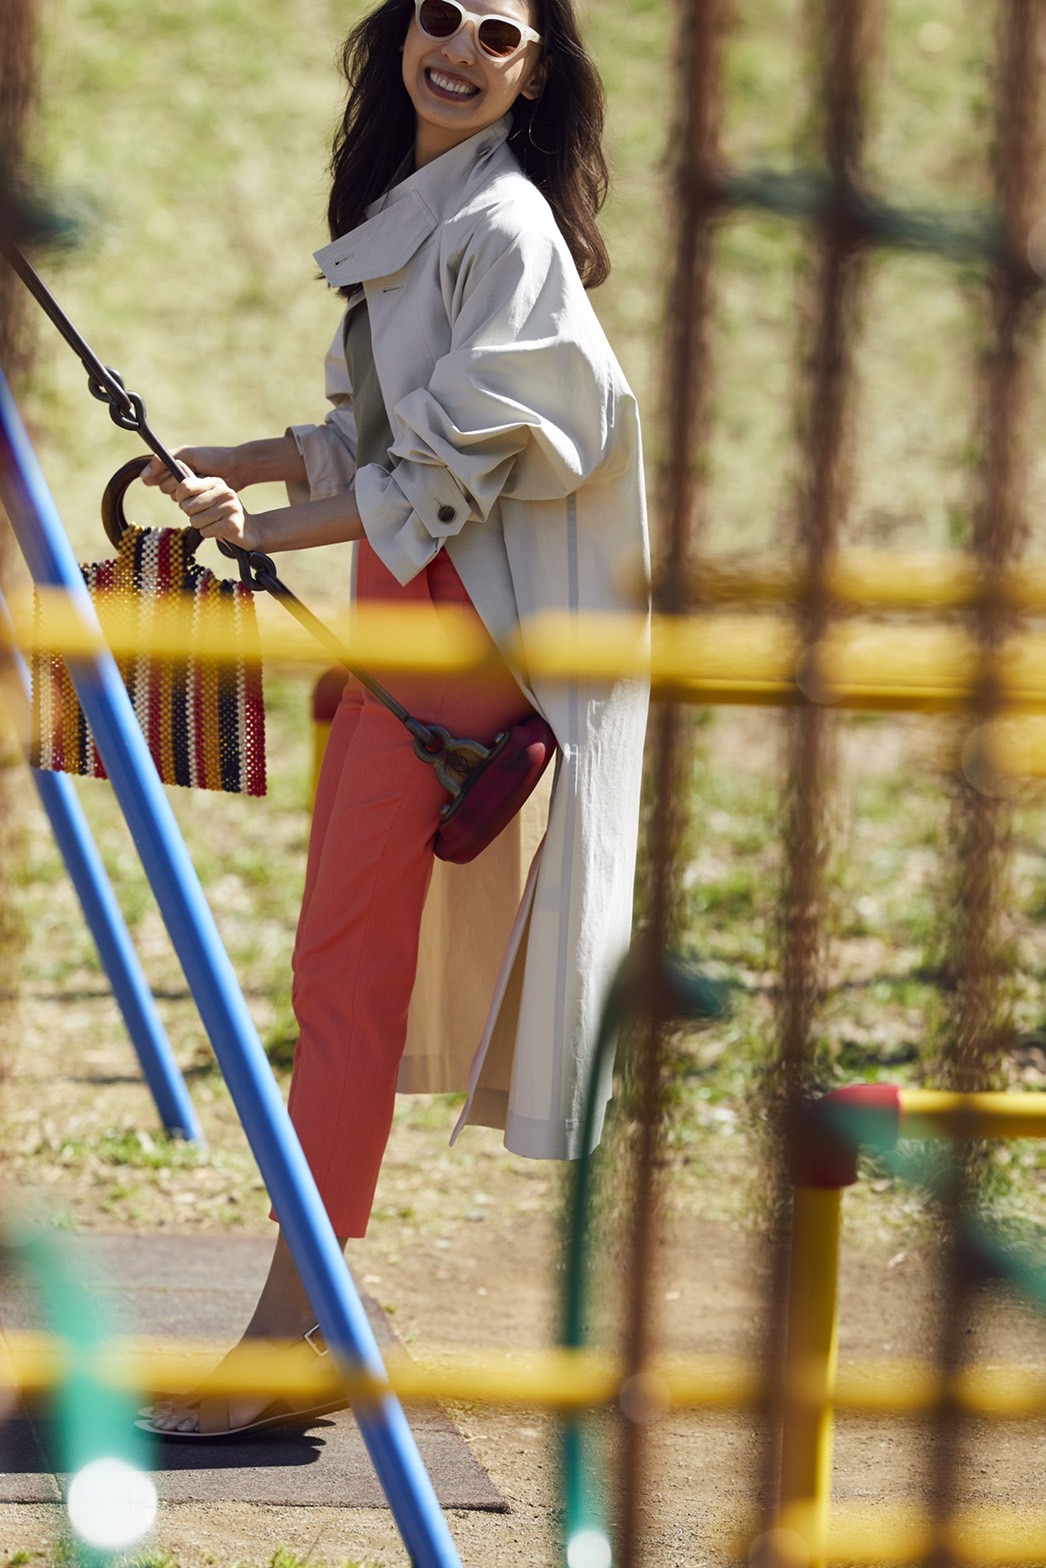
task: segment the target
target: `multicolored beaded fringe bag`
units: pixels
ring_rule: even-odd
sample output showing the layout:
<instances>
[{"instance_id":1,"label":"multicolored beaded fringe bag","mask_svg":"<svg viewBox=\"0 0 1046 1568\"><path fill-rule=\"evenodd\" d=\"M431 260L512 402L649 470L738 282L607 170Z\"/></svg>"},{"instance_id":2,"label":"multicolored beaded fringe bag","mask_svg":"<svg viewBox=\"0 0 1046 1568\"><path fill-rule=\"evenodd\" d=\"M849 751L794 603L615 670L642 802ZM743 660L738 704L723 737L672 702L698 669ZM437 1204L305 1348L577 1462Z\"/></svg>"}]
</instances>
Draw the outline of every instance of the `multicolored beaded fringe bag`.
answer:
<instances>
[{"instance_id":1,"label":"multicolored beaded fringe bag","mask_svg":"<svg viewBox=\"0 0 1046 1568\"><path fill-rule=\"evenodd\" d=\"M183 529L147 530L128 524L119 540L117 558L80 567L105 632L120 618L126 635L128 617L144 649L166 616L184 631L184 653L174 659L148 653L117 656L117 663L162 782L169 784L262 796L266 792L265 729L260 653L253 596L241 582L222 580L194 561ZM107 776L92 733L78 701L64 658L44 651L33 658L33 766L103 779ZM201 631L207 626L211 651L215 619L220 619L223 658L219 661L200 650ZM37 633L47 641L37 602Z\"/></svg>"}]
</instances>

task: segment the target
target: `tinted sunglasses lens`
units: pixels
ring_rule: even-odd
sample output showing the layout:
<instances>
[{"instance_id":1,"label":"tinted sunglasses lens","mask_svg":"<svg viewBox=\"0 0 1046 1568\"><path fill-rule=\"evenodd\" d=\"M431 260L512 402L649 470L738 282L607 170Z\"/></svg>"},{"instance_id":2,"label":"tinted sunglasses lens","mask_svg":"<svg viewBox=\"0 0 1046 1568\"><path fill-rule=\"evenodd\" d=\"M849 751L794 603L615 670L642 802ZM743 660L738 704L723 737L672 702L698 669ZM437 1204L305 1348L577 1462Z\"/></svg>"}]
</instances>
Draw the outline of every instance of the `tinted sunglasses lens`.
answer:
<instances>
[{"instance_id":1,"label":"tinted sunglasses lens","mask_svg":"<svg viewBox=\"0 0 1046 1568\"><path fill-rule=\"evenodd\" d=\"M520 28L509 21L491 17L481 22L478 31L479 42L488 54L497 58L509 56L518 49L522 41L522 33Z\"/></svg>"},{"instance_id":2,"label":"tinted sunglasses lens","mask_svg":"<svg viewBox=\"0 0 1046 1568\"><path fill-rule=\"evenodd\" d=\"M440 39L451 37L461 26L464 18L463 13L456 5L447 3L443 0L425 0L418 9L418 19L422 28L429 36Z\"/></svg>"},{"instance_id":3,"label":"tinted sunglasses lens","mask_svg":"<svg viewBox=\"0 0 1046 1568\"><path fill-rule=\"evenodd\" d=\"M424 0L418 8L418 18L422 28L429 37L441 39L452 37L461 27L465 19L465 11L447 0ZM522 29L507 19L487 18L480 22L478 29L479 44L493 58L505 58L513 54L522 44Z\"/></svg>"}]
</instances>

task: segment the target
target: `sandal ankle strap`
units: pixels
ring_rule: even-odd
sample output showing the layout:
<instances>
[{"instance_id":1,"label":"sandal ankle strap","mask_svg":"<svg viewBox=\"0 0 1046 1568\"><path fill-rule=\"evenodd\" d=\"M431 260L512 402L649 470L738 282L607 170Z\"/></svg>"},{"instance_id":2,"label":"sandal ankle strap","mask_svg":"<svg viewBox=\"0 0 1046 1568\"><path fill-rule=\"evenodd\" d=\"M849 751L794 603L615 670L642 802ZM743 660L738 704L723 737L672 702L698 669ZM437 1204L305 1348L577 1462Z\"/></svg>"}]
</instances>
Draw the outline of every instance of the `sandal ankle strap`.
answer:
<instances>
[{"instance_id":1,"label":"sandal ankle strap","mask_svg":"<svg viewBox=\"0 0 1046 1568\"><path fill-rule=\"evenodd\" d=\"M318 1323L304 1333L303 1338L318 1357L322 1358L328 1356L330 1351Z\"/></svg>"}]
</instances>

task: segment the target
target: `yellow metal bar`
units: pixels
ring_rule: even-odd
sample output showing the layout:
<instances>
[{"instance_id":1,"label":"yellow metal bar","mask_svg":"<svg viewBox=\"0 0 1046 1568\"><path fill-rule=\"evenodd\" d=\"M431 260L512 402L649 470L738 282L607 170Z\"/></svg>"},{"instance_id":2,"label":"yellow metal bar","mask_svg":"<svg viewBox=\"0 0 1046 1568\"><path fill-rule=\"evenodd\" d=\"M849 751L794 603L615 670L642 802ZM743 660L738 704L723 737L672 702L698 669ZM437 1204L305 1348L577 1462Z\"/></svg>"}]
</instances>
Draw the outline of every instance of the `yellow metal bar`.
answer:
<instances>
[{"instance_id":1,"label":"yellow metal bar","mask_svg":"<svg viewBox=\"0 0 1046 1568\"><path fill-rule=\"evenodd\" d=\"M836 1408L870 1414L912 1414L934 1409L948 1391L955 1404L967 1414L993 1418L1025 1419L1046 1417L1046 1372L1036 1365L970 1366L959 1371L948 1390L945 1377L929 1363L895 1360L878 1362L864 1362L839 1369L835 1402Z\"/></svg>"},{"instance_id":2,"label":"yellow metal bar","mask_svg":"<svg viewBox=\"0 0 1046 1568\"><path fill-rule=\"evenodd\" d=\"M389 1357L387 1385L346 1371L341 1381L351 1397L364 1400L389 1389L406 1402L438 1402L449 1399L571 1410L613 1405L620 1395L626 1372L618 1359L597 1351L554 1349L511 1360L468 1357L455 1352L445 1365ZM235 1359L210 1370L223 1351L213 1344L174 1348L156 1342L113 1340L90 1359L91 1372L116 1388L157 1392L187 1392L199 1387L202 1372L214 1392L253 1392L261 1387L275 1395L306 1392L299 1372L289 1371L279 1355L265 1350L239 1352ZM667 1393L672 1408L736 1408L754 1406L761 1396L760 1379L749 1362L725 1356L654 1360L648 1370L653 1381ZM46 1391L67 1375L75 1359L72 1350L43 1334L8 1334L0 1344L0 1387L13 1387L29 1395Z\"/></svg>"},{"instance_id":3,"label":"yellow metal bar","mask_svg":"<svg viewBox=\"0 0 1046 1568\"><path fill-rule=\"evenodd\" d=\"M831 1489L838 1322L838 1276L842 1189L798 1187L794 1189L788 1298L788 1329L785 1368L785 1405L781 1436L780 1521L798 1511L804 1520L803 1535L808 1547L810 1568L824 1568Z\"/></svg>"},{"instance_id":4,"label":"yellow metal bar","mask_svg":"<svg viewBox=\"0 0 1046 1568\"><path fill-rule=\"evenodd\" d=\"M827 1563L863 1565L920 1563L930 1561L936 1550L959 1563L1027 1565L1038 1568L1046 1561L1046 1512L1020 1517L1012 1508L968 1507L959 1510L942 1530L937 1530L927 1510L917 1506L852 1504L833 1507L825 1544ZM732 1556L743 1562L755 1557L788 1568L803 1568L810 1563L813 1546L809 1510L797 1506L782 1513L775 1529L754 1543L750 1534L733 1542Z\"/></svg>"},{"instance_id":5,"label":"yellow metal bar","mask_svg":"<svg viewBox=\"0 0 1046 1568\"><path fill-rule=\"evenodd\" d=\"M964 1095L947 1091L901 1089L899 1096L901 1113L899 1135L908 1138L940 1137L964 1139L987 1138L1008 1139L1021 1138L1046 1139L1046 1094L991 1092Z\"/></svg>"},{"instance_id":6,"label":"yellow metal bar","mask_svg":"<svg viewBox=\"0 0 1046 1568\"><path fill-rule=\"evenodd\" d=\"M228 654L228 611L219 599L199 606L199 614L176 602L166 603L145 638L134 607L107 603L105 637L101 637L60 589L38 589L35 595L41 613L35 623L32 602L23 595L14 598L11 607L17 643L27 653L55 649L70 657L92 656L108 646L118 657L142 651L159 658L185 656L190 628L199 656L219 660ZM439 616L409 608L367 606L348 613L331 611L326 618L330 631L351 649L358 663L393 670L435 669L439 673L482 668L489 660L489 642L478 636L468 617L449 610ZM261 651L266 659L310 665L331 663L331 653L272 601L256 595Z\"/></svg>"},{"instance_id":7,"label":"yellow metal bar","mask_svg":"<svg viewBox=\"0 0 1046 1568\"><path fill-rule=\"evenodd\" d=\"M971 556L963 553L873 551L858 549L841 553L823 570L827 591L843 606L864 609L926 611L957 610L971 607L985 588L984 566ZM806 589L803 569L791 558L778 555L748 556L734 555L702 561L690 573L690 590L696 602L703 604L747 602L767 604L795 603ZM1028 561L999 575L998 592L1007 604L1020 611L1046 610L1046 566Z\"/></svg>"},{"instance_id":8,"label":"yellow metal bar","mask_svg":"<svg viewBox=\"0 0 1046 1568\"><path fill-rule=\"evenodd\" d=\"M452 1399L567 1410L611 1405L619 1398L625 1370L617 1359L592 1350L551 1350L511 1361L449 1354L445 1365L392 1359L388 1387L408 1402L428 1402ZM210 1344L172 1345L145 1341L113 1340L90 1362L93 1373L118 1388L173 1392L197 1388L203 1371L216 1392L245 1392L264 1386L275 1394L304 1392L300 1379L265 1351L240 1356L211 1373L226 1347ZM766 1387L749 1361L729 1356L656 1357L647 1370L674 1410L755 1408L765 1399ZM865 1362L838 1370L834 1407L867 1414L913 1414L935 1407L944 1390L940 1375L930 1364L896 1360ZM1046 1416L1046 1373L1037 1366L990 1366L965 1368L952 1387L958 1406L973 1415L1017 1419ZM0 1385L31 1394L48 1390L69 1371L72 1352L47 1336L8 1334L0 1344ZM808 1364L796 1359L790 1364L790 1387L800 1400L815 1404L823 1392L823 1357L815 1356ZM348 1391L365 1397L375 1392L374 1381L345 1375Z\"/></svg>"},{"instance_id":9,"label":"yellow metal bar","mask_svg":"<svg viewBox=\"0 0 1046 1568\"><path fill-rule=\"evenodd\" d=\"M721 614L656 618L649 632L642 616L536 617L524 624L509 655L532 673L563 681L579 675L597 680L650 674L658 690L692 702L787 704L809 700L840 707L904 711L958 711L970 705L984 668L977 645L962 628L836 625L816 648L804 648L789 617ZM328 622L356 664L390 673L424 668L441 673L481 670L489 660L489 648L466 620L446 614L439 622L406 609L360 607L349 616L331 614ZM1031 633L1010 639L992 663L1003 705L1013 711L1046 713L1046 634ZM36 633L24 600L16 609L16 638L23 649L56 647L72 656L95 654L103 643L56 589L41 593L48 632ZM149 652L164 658L185 653L187 620L175 612L161 618L145 646L136 614L107 608L107 636L114 653ZM274 606L259 604L262 652L265 659L299 663L329 662L330 654ZM225 625L219 616L194 626L200 656L220 658L228 646Z\"/></svg>"},{"instance_id":10,"label":"yellow metal bar","mask_svg":"<svg viewBox=\"0 0 1046 1568\"><path fill-rule=\"evenodd\" d=\"M62 1342L41 1334L7 1334L0 1343L0 1383L33 1395L51 1388L74 1368L88 1364L93 1375L110 1386L125 1389L175 1393L188 1392L200 1386L201 1373L216 1392L255 1392L261 1389L274 1395L295 1395L315 1386L313 1377L302 1378L302 1372L273 1349L246 1350L211 1371L216 1347L193 1346L190 1350L141 1341L113 1340L85 1359ZM510 1362L456 1356L444 1366L389 1357L387 1383L343 1368L340 1382L356 1403L393 1391L406 1401L437 1402L452 1398L531 1406L546 1403L570 1409L612 1404L618 1396L623 1379L617 1359L594 1351L549 1350L538 1355L516 1357ZM722 1397L722 1372L715 1382L717 1399Z\"/></svg>"}]
</instances>

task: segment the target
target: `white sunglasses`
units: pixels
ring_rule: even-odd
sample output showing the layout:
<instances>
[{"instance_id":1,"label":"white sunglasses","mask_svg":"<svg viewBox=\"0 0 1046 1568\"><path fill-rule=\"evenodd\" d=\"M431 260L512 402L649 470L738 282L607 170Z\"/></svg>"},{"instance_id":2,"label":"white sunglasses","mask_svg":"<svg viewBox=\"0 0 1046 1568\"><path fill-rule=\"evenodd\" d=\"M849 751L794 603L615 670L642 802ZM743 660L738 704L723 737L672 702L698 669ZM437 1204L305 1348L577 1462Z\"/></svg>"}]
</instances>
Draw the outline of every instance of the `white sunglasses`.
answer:
<instances>
[{"instance_id":1,"label":"white sunglasses","mask_svg":"<svg viewBox=\"0 0 1046 1568\"><path fill-rule=\"evenodd\" d=\"M540 35L533 29L510 18L489 14L480 15L467 9L455 0L415 0L416 19L421 30L432 39L445 40L455 36L469 21L474 24L477 41L485 54L496 60L507 61L529 42L541 42Z\"/></svg>"}]
</instances>

